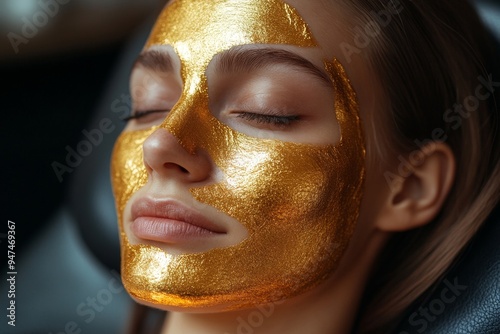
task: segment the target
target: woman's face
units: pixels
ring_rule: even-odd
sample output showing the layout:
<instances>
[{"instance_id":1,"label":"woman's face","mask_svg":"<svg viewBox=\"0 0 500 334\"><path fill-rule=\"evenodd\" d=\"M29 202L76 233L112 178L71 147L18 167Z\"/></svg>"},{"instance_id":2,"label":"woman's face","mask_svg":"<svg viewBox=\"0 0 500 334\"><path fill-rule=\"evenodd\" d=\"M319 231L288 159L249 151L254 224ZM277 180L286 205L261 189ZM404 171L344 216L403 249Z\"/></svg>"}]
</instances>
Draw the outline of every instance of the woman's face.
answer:
<instances>
[{"instance_id":1,"label":"woman's face","mask_svg":"<svg viewBox=\"0 0 500 334\"><path fill-rule=\"evenodd\" d=\"M184 309L200 311L231 310L291 297L315 286L330 276L335 269L352 235L359 212L364 177L365 153L355 93L335 52L333 40L312 32L321 30L324 17L314 12L318 9L304 3L291 5L278 0L246 0L228 3L221 0L176 0L163 11L131 75L131 88L135 115L116 143L112 162L113 185L118 211L122 248L122 276L129 293L141 302L172 310ZM320 19L306 21L304 15Z\"/></svg>"}]
</instances>

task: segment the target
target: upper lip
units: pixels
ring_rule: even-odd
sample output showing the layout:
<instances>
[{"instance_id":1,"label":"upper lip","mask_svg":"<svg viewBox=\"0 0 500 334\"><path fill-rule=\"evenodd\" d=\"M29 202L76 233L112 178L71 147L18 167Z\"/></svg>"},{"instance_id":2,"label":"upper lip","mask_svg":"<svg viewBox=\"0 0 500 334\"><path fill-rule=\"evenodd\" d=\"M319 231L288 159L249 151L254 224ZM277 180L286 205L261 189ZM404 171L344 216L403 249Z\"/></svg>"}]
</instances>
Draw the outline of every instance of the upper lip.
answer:
<instances>
[{"instance_id":1,"label":"upper lip","mask_svg":"<svg viewBox=\"0 0 500 334\"><path fill-rule=\"evenodd\" d=\"M189 208L176 200L169 199L165 200L155 199L145 197L139 199L133 203L131 209L132 217L132 221L140 217L145 217L160 218L179 221L199 227L215 233L227 233L222 227L218 226L208 219L196 211Z\"/></svg>"}]
</instances>

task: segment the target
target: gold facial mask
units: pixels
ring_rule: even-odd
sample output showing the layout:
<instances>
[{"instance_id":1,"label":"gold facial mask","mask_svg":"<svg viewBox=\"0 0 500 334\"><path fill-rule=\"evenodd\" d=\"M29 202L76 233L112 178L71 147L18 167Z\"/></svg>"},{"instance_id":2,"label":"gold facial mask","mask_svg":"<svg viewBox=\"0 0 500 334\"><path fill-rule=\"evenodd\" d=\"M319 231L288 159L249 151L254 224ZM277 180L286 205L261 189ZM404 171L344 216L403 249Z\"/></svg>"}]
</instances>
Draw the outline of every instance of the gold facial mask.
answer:
<instances>
[{"instance_id":1,"label":"gold facial mask","mask_svg":"<svg viewBox=\"0 0 500 334\"><path fill-rule=\"evenodd\" d=\"M155 129L122 133L116 144L112 161L112 176L121 233L123 281L129 293L140 300L159 305L201 309L205 307L228 310L250 307L262 303L276 301L296 295L320 283L334 271L350 239L358 216L364 178L364 147L355 94L341 65L335 60L325 62L325 69L332 78L335 101L332 111L336 114L342 135L337 145L310 145L254 138L235 131L216 119L210 112L206 68L215 55L238 45L253 44L284 44L302 47L315 47L316 43L307 25L294 8L278 0L247 0L235 1L213 0L177 0L167 7L159 18L146 46L171 45L179 56L184 87L180 100L160 126L175 135L187 151L205 150L224 174L222 182L190 190L195 199L212 206L236 219L248 229L248 237L237 245L194 254L173 255L153 246L130 244L124 232L123 211L129 198L146 183L148 176L142 160L142 144Z\"/></svg>"}]
</instances>

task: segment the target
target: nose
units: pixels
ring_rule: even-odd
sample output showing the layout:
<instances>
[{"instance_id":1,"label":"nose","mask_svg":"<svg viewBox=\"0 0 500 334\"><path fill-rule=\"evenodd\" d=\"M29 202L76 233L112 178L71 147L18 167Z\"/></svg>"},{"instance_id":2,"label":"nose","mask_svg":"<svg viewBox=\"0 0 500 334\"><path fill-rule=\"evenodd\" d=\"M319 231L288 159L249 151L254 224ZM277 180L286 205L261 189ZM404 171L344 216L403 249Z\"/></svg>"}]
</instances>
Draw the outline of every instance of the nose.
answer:
<instances>
[{"instance_id":1,"label":"nose","mask_svg":"<svg viewBox=\"0 0 500 334\"><path fill-rule=\"evenodd\" d=\"M159 128L152 133L145 141L143 145L143 151L144 163L150 177L154 178L158 177L161 179L169 178L186 183L207 181L212 173L212 165L211 160L207 153L198 151L191 153L187 151L176 137L164 128Z\"/></svg>"}]
</instances>

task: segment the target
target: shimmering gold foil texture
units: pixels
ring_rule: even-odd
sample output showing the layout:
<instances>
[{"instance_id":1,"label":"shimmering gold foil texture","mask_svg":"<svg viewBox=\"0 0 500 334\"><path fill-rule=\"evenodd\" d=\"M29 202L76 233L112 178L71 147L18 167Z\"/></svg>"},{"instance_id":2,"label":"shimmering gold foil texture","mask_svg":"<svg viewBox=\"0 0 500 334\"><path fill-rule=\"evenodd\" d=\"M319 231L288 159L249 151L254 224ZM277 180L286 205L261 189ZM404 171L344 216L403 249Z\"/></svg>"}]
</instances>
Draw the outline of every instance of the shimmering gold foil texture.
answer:
<instances>
[{"instance_id":1,"label":"shimmering gold foil texture","mask_svg":"<svg viewBox=\"0 0 500 334\"><path fill-rule=\"evenodd\" d=\"M157 128L123 133L117 141L112 161L112 177L121 233L123 281L130 294L139 299L155 304L190 308L217 307L222 310L235 310L294 296L320 283L334 271L352 235L359 212L364 176L364 160L365 152L355 93L340 63L335 60L325 61L325 68L332 80L335 105L331 107L338 120L342 135L337 145L313 145L254 138L238 132L217 120L210 112L206 68L215 55L238 45L253 44L283 44L304 47L315 47L316 43L307 25L294 8L279 0L177 0L167 7L160 16L146 46L171 45L179 56L181 63L181 75L184 85L181 98L160 126L175 135L187 151L205 150L224 174L223 182L190 190L194 198L216 208L241 222L249 231L249 237L235 246L214 249L204 253L173 255L153 246L130 244L124 232L123 211L132 194L146 183L148 176L142 161L142 143Z\"/></svg>"}]
</instances>

